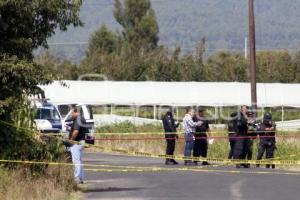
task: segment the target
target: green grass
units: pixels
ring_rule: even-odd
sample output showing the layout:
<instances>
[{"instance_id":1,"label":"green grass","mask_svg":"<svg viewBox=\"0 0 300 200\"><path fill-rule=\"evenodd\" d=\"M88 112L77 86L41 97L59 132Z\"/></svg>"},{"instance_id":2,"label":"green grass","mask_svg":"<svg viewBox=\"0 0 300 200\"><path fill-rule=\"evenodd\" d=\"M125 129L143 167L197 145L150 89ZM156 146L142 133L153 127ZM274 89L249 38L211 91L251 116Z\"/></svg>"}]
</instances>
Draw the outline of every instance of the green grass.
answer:
<instances>
[{"instance_id":1,"label":"green grass","mask_svg":"<svg viewBox=\"0 0 300 200\"><path fill-rule=\"evenodd\" d=\"M159 132L163 133L162 127L157 125L134 126L134 125L128 122L126 123L117 124L110 126L103 127L97 129L98 137L110 139L116 139L114 140L107 140L97 141L97 145L104 147L111 148L115 148L124 149L132 151L138 151L151 153L156 154L165 154L165 149L166 143L163 135L151 134L151 132L154 133ZM300 138L277 138L277 149L275 153L275 157L279 160L300 160ZM218 139L220 140L215 140L213 144L209 145L209 158L220 158L222 159L227 158L229 150L229 143L227 139ZM182 156L185 144L183 138L177 141L176 150L176 155ZM258 140L254 140L253 149L253 159L256 159L257 154ZM219 131L211 133L211 136L227 136L226 131ZM300 134L300 133L277 132L277 135L291 135ZM135 138L145 138L145 140L122 140L122 138L130 139ZM113 133L110 135L101 135L101 133ZM149 136L151 138L159 138L156 140L148 140ZM118 133L133 133L124 135ZM150 134L138 134L140 133L144 133L147 132ZM183 135L179 136L182 138Z\"/></svg>"},{"instance_id":2,"label":"green grass","mask_svg":"<svg viewBox=\"0 0 300 200\"><path fill-rule=\"evenodd\" d=\"M109 125L96 128L95 132L98 133L137 133L154 132L163 132L163 128L162 125L158 124L146 124L142 126L136 126L132 123L128 121L120 123L118 123L113 125Z\"/></svg>"}]
</instances>

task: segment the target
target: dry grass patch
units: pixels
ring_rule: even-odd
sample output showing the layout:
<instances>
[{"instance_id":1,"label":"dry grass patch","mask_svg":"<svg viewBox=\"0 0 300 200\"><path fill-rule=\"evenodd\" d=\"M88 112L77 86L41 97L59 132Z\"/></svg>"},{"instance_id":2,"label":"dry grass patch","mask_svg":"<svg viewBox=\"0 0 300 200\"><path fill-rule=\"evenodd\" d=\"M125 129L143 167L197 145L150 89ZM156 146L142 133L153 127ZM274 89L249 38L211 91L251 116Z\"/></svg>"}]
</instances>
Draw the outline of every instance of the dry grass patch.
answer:
<instances>
[{"instance_id":1,"label":"dry grass patch","mask_svg":"<svg viewBox=\"0 0 300 200\"><path fill-rule=\"evenodd\" d=\"M70 167L54 166L50 166L47 170L46 175L38 175L32 174L28 168L21 168L14 170L7 170L0 167L0 200L42 200L66 200L77 199L80 197L72 192L76 189L76 185L73 181L72 168Z\"/></svg>"}]
</instances>

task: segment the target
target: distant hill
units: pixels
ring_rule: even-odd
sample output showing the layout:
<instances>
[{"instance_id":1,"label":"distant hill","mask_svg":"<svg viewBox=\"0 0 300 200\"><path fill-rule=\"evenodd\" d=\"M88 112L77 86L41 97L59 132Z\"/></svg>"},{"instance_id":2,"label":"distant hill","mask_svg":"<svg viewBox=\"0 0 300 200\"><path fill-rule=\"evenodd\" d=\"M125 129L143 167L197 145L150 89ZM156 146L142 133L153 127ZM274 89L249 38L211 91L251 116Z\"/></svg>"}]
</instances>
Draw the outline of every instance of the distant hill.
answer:
<instances>
[{"instance_id":1,"label":"distant hill","mask_svg":"<svg viewBox=\"0 0 300 200\"><path fill-rule=\"evenodd\" d=\"M152 5L156 13L160 29L160 43L171 48L180 45L186 53L194 50L197 43L202 37L206 37L206 42L207 54L220 49L229 49L232 51L242 51L244 47L244 39L248 34L248 0L152 0ZM300 45L300 0L255 0L257 28L256 28L258 49L278 49L282 48L291 49L297 49ZM59 32L52 38L48 41L51 45L51 51L60 56L70 58L77 61L83 58L87 45L80 42L87 42L91 33L104 23L112 29L120 29L113 17L113 0L85 0L82 7L81 16L82 20L86 25L81 28L70 28L68 32L63 33Z\"/></svg>"}]
</instances>

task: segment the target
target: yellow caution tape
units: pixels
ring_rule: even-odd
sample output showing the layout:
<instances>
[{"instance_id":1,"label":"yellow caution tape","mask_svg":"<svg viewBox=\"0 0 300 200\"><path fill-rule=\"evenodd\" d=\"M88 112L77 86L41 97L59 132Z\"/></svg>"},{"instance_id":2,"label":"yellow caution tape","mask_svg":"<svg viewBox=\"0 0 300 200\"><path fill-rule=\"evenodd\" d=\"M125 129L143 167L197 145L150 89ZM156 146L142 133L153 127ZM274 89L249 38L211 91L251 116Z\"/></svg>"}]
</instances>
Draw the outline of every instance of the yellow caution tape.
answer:
<instances>
[{"instance_id":1,"label":"yellow caution tape","mask_svg":"<svg viewBox=\"0 0 300 200\"><path fill-rule=\"evenodd\" d=\"M118 172L122 173L151 172L161 172L176 171L199 172L217 173L221 173L240 174L247 174L266 175L285 175L300 176L300 173L296 172L292 172L264 171L248 171L242 170L244 171L238 170L227 170L211 169L207 168L207 169L198 168L200 169L186 168L154 168L150 169L86 169L86 171L101 172Z\"/></svg>"},{"instance_id":2,"label":"yellow caution tape","mask_svg":"<svg viewBox=\"0 0 300 200\"><path fill-rule=\"evenodd\" d=\"M258 160L235 160L227 159L211 158L191 157L177 156L163 155L165 154L156 155L151 153L145 152L133 151L129 151L124 149L110 148L106 148L98 146L91 146L94 148L101 149L103 153L104 152L109 153L121 153L130 156L145 157L154 158L167 159L186 160L202 162L205 161L215 163L221 163L226 165L245 164L252 164L257 165L255 164L268 165L274 165L272 164L279 165L300 165L300 160L276 160L272 159Z\"/></svg>"},{"instance_id":3,"label":"yellow caution tape","mask_svg":"<svg viewBox=\"0 0 300 200\"><path fill-rule=\"evenodd\" d=\"M300 173L296 172L292 172L264 171L247 171L231 170L227 170L211 169L211 167L218 167L218 165L214 165L195 167L184 167L175 168L177 167L172 168L156 167L152 167L130 166L123 166L107 165L85 164L81 164L82 166L93 167L105 167L103 168L88 168L84 169L87 171L100 172L152 172L173 171L178 171L199 172L207 172L222 173L243 174L255 174L266 175L270 174L275 175L300 175ZM11 160L0 160L0 162L7 163L12 163L33 164L54 165L59 166L57 165L69 166L73 166L75 165L71 163L53 162L47 162L33 161Z\"/></svg>"}]
</instances>

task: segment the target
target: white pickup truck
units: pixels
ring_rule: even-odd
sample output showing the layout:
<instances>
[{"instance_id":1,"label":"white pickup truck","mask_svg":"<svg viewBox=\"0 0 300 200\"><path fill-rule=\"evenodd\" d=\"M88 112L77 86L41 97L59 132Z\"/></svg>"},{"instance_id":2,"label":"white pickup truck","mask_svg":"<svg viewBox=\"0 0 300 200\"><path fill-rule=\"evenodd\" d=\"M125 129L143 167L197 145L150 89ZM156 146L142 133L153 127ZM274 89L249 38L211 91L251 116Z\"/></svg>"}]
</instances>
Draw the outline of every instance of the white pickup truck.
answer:
<instances>
[{"instance_id":1,"label":"white pickup truck","mask_svg":"<svg viewBox=\"0 0 300 200\"><path fill-rule=\"evenodd\" d=\"M94 144L95 140L94 133L94 123L92 107L90 105L82 104L61 104L55 105L51 103L47 100L39 100L34 102L34 106L36 110L35 122L37 127L41 132L46 134L49 133L60 133L67 137L69 136L69 132L73 122L71 116L71 110L75 105L80 111L80 113L86 122L85 126L87 131L86 136L86 143Z\"/></svg>"}]
</instances>

